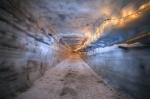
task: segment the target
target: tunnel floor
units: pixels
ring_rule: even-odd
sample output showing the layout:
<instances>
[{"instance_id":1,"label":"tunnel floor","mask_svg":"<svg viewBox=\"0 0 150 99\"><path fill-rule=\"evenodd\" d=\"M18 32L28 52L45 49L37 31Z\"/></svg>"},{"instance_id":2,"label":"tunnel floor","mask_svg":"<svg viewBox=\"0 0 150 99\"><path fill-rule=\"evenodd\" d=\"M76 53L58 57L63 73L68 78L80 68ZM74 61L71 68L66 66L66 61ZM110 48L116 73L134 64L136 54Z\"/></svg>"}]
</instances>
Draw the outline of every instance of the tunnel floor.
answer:
<instances>
[{"instance_id":1,"label":"tunnel floor","mask_svg":"<svg viewBox=\"0 0 150 99\"><path fill-rule=\"evenodd\" d=\"M87 63L86 63L79 57L75 57L77 58L68 58L64 60L51 69L46 72L45 75L35 82L32 87L25 92L18 96L17 97L16 99L129 99L129 97L125 97L127 96L121 94L115 90L105 83L104 83L103 79L94 72Z\"/></svg>"}]
</instances>

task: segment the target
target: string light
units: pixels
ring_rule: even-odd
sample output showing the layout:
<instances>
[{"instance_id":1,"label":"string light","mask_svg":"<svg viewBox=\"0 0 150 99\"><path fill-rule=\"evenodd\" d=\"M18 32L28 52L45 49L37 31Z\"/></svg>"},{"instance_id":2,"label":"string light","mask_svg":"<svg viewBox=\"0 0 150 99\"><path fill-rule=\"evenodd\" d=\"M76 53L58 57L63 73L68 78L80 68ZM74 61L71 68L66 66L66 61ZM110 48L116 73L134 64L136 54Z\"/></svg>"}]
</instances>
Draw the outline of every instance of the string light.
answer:
<instances>
[{"instance_id":1,"label":"string light","mask_svg":"<svg viewBox=\"0 0 150 99\"><path fill-rule=\"evenodd\" d=\"M117 17L113 16L104 20L103 21L96 29L94 33L89 33L91 32L86 33L86 35L85 35L87 39L86 43L85 41L84 44L75 50L76 51L80 50L81 49L86 47L86 46L100 38L101 34L104 32L105 28L111 25L114 25L119 27L123 26L127 23L139 17L140 17L141 13L145 11L146 9L150 8L150 2L149 2L147 3L146 3L142 5L136 10L135 10L131 8L123 9L121 12L121 16Z\"/></svg>"}]
</instances>

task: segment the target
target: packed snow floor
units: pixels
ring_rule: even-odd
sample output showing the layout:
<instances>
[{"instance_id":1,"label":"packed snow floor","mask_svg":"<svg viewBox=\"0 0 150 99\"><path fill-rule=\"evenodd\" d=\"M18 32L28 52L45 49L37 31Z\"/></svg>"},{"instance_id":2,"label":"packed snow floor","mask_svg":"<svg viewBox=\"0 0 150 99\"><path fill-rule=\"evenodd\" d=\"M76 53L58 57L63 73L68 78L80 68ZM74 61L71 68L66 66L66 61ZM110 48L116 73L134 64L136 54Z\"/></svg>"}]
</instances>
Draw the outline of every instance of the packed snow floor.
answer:
<instances>
[{"instance_id":1,"label":"packed snow floor","mask_svg":"<svg viewBox=\"0 0 150 99\"><path fill-rule=\"evenodd\" d=\"M64 60L51 69L46 72L45 75L35 82L31 88L17 97L17 99L129 99L128 97L124 98L124 96L120 94L115 90L105 83L104 82L101 77L96 74L90 67L87 63L86 63L79 57L75 58L69 58Z\"/></svg>"}]
</instances>

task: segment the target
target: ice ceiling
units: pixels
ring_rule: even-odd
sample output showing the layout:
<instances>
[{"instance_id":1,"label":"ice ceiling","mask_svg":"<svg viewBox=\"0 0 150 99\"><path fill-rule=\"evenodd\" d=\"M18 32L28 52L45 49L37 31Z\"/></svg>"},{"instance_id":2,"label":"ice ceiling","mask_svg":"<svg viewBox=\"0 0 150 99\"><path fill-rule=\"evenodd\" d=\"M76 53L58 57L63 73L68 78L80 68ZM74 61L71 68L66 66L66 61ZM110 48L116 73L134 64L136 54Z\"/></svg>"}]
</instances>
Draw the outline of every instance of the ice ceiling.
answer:
<instances>
[{"instance_id":1,"label":"ice ceiling","mask_svg":"<svg viewBox=\"0 0 150 99\"><path fill-rule=\"evenodd\" d=\"M148 0L1 0L1 5L0 3L1 8L2 8L9 12L13 12L13 15L25 21L24 22L23 24L29 24L28 30L35 30L30 27L31 24L33 28L36 28L36 31L40 32L51 33L52 35L67 34L74 34L74 33L78 34L83 34L86 40L86 42L81 46L79 48L83 48L90 45L93 46L100 46L112 44L118 42L120 42L128 38L128 37L136 35L138 33L145 32L149 32L150 30L150 19L149 21L150 13L150 1Z\"/></svg>"}]
</instances>

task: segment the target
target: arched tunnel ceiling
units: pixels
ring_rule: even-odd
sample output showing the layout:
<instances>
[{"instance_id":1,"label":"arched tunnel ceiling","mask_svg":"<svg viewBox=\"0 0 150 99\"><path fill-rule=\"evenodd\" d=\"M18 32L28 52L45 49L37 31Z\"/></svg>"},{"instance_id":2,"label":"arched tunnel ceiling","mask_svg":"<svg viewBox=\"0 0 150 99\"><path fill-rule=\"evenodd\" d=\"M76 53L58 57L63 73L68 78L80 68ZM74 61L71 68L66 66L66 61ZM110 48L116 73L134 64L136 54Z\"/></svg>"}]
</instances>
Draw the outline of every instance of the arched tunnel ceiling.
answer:
<instances>
[{"instance_id":1,"label":"arched tunnel ceiling","mask_svg":"<svg viewBox=\"0 0 150 99\"><path fill-rule=\"evenodd\" d=\"M149 0L96 0L1 0L0 3L1 19L6 19L7 21L6 15L7 12L11 16L7 16L8 17L13 16L13 19L9 18L8 22L12 22L12 24L19 24L19 28L20 27L25 30L32 32L42 32L47 35L49 32L53 35L55 35L61 33L80 33L85 34L90 32L91 33L95 33L96 29L99 25L103 23L104 20L108 19L113 16L120 16L120 15L124 9L128 8L139 9L140 6L150 2ZM136 19L131 22L128 23L124 26L120 28L112 27L107 28L106 31L102 32L104 36L102 41L101 42L101 38L98 34L97 36L98 36L95 43L96 45L100 42L104 43L103 44L107 43L111 43L117 40L120 41L126 39L128 39L128 36L134 36L134 34L141 32L149 32L150 25L149 18L150 14L148 9L139 17L141 18Z\"/></svg>"}]
</instances>

